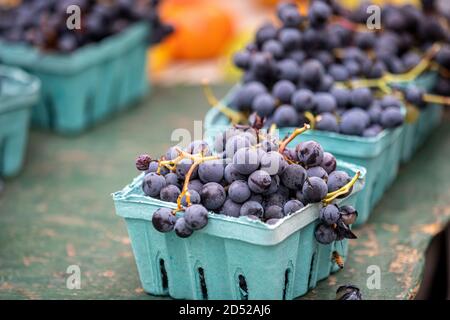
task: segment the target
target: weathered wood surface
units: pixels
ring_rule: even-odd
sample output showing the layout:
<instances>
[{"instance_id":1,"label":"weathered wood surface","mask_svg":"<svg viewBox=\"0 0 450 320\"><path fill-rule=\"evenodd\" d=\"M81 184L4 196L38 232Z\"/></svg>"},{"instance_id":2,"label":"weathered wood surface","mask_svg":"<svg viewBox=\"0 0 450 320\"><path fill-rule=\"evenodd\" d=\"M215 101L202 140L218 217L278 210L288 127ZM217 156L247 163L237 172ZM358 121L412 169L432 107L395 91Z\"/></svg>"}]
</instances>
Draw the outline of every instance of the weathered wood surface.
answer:
<instances>
[{"instance_id":1,"label":"weathered wood surface","mask_svg":"<svg viewBox=\"0 0 450 320\"><path fill-rule=\"evenodd\" d=\"M176 128L187 128L193 130L193 120L201 120L208 107L199 87L157 88L151 99L147 98L139 106L76 138L65 138L46 133L33 131L30 138L25 168L19 176L6 182L6 190L0 197L0 299L160 299L145 294L140 285L124 223L115 213L110 193L120 189L136 175L133 163L136 155L143 152L159 155L169 146L171 133ZM362 289L365 299L406 299L411 297L418 288L423 264L423 253L430 238L450 216L450 123L448 119L433 135L412 162L402 168L397 180L376 209L368 225L356 231L360 239L351 242L351 254L344 269L321 283L304 299L333 299L337 286L346 283L356 284ZM66 270L69 265L80 265L82 274L80 291L66 289ZM380 291L366 289L366 270L369 265L379 265L382 274ZM218 95L224 94L229 87L215 88Z\"/></svg>"}]
</instances>

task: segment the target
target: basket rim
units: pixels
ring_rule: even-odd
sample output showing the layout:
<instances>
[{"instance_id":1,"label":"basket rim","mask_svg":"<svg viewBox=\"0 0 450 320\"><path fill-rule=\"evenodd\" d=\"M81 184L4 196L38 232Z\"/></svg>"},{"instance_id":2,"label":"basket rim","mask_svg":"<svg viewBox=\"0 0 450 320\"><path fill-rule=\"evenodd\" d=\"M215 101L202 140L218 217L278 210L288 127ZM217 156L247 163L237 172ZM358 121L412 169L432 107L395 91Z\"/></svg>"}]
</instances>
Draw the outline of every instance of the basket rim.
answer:
<instances>
[{"instance_id":1,"label":"basket rim","mask_svg":"<svg viewBox=\"0 0 450 320\"><path fill-rule=\"evenodd\" d=\"M269 225L260 221L256 221L243 217L236 218L210 212L208 214L209 221L208 226L195 232L205 233L223 238L233 239L260 245L274 245L282 241L292 234L302 229L311 223L315 222L319 216L320 203L316 203L307 205L298 211L281 219L275 225ZM121 190L112 194L113 199L116 207L116 214L126 219L135 219L151 221L153 213L145 210L130 210L133 205L142 205L142 209L147 206L163 207L172 209L176 209L176 204L167 202L152 198L142 194L136 194L136 190L141 190L141 185L145 172L134 179L132 183L128 185ZM337 160L338 169L344 170L355 173L359 170L361 174L350 195L345 198L335 200L335 203L340 203L345 201L363 189L365 179L366 171L364 167ZM183 212L176 215L182 216Z\"/></svg>"},{"instance_id":2,"label":"basket rim","mask_svg":"<svg viewBox=\"0 0 450 320\"><path fill-rule=\"evenodd\" d=\"M28 108L33 106L37 101L39 97L41 86L41 81L36 77L18 68L8 66L0 65L0 77L7 80L1 80L4 81L14 81L17 87L20 87L20 94L11 95L0 92L0 114L23 108Z\"/></svg>"},{"instance_id":3,"label":"basket rim","mask_svg":"<svg viewBox=\"0 0 450 320\"><path fill-rule=\"evenodd\" d=\"M16 65L30 70L55 74L70 74L78 72L85 69L116 56L120 56L123 52L135 45L137 41L140 41L148 36L150 32L150 26L145 22L140 21L131 25L121 32L107 37L98 42L88 44L79 48L73 52L68 54L54 53L47 53L43 52L38 49L26 44L14 43L3 40L0 40L0 58L4 63Z\"/></svg>"}]
</instances>

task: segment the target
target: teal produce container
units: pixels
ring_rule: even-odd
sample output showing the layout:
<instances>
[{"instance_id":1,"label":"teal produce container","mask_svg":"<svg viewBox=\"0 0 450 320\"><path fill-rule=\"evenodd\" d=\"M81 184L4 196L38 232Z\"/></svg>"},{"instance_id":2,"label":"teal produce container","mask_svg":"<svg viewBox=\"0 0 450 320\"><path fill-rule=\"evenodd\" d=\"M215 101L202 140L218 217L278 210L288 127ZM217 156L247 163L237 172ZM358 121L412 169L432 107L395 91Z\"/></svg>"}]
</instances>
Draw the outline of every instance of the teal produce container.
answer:
<instances>
[{"instance_id":1,"label":"teal produce container","mask_svg":"<svg viewBox=\"0 0 450 320\"><path fill-rule=\"evenodd\" d=\"M331 153L338 159L360 166L365 167L367 171L365 182L365 188L358 195L356 206L359 214L355 226L358 226L366 222L373 208L383 195L386 190L392 183L395 179L399 168L401 152L401 138L403 126L392 130L385 130L376 137L368 138L315 130L310 130L298 136L292 141L290 145L298 144L299 142L307 140L314 140L321 144L325 150ZM216 108L212 108L205 116L204 125L206 140L211 143L216 135L230 127L230 120ZM279 128L279 136L284 137L293 132L294 128ZM232 96L234 89L232 89L228 96L223 100L226 101Z\"/></svg>"},{"instance_id":2,"label":"teal produce container","mask_svg":"<svg viewBox=\"0 0 450 320\"><path fill-rule=\"evenodd\" d=\"M18 69L0 65L0 176L9 177L18 173L22 167L28 138L29 122L32 108L37 102L39 98L40 86L40 81L36 78Z\"/></svg>"},{"instance_id":3,"label":"teal produce container","mask_svg":"<svg viewBox=\"0 0 450 320\"><path fill-rule=\"evenodd\" d=\"M236 300L259 299L291 299L303 295L320 281L339 269L331 256L335 250L346 259L348 246L347 240L327 245L320 244L315 240L314 233L318 220L320 204L309 204L294 214L284 218L274 225L269 225L243 217L236 218L210 213L208 225L204 229L197 231L189 238L178 238L174 232L161 233L154 229L151 221L153 213L160 207L176 208L176 204L160 201L144 195L141 188L143 175L140 175L128 186L113 195L117 214L125 219L143 289L148 293L155 295L168 295L177 299L231 299ZM364 186L365 169L339 161L338 167L353 176L358 169L362 173L349 196L343 199L339 199L337 203L354 205L358 194Z\"/></svg>"},{"instance_id":4,"label":"teal produce container","mask_svg":"<svg viewBox=\"0 0 450 320\"><path fill-rule=\"evenodd\" d=\"M41 80L42 84L42 96L37 106L33 110L32 121L35 126L52 130L62 134L77 134L105 119L112 114L129 106L136 100L142 97L147 93L149 86L146 74L146 67L149 29L148 24L138 23L118 34L109 37L98 43L87 45L70 54L54 54L44 53L35 48L21 44L14 44L0 41L0 60L5 64L21 67Z\"/></svg>"},{"instance_id":5,"label":"teal produce container","mask_svg":"<svg viewBox=\"0 0 450 320\"><path fill-rule=\"evenodd\" d=\"M420 112L418 119L414 122L405 124L401 139L402 139L401 150L401 160L403 164L409 161L420 146L422 146L428 137L436 127L440 124L443 110L441 105L433 104L427 104ZM429 72L419 77L417 80L411 83L406 82L398 84L402 87L407 87L408 85L412 84L421 88L428 92L434 87L437 79L437 74L434 72Z\"/></svg>"}]
</instances>

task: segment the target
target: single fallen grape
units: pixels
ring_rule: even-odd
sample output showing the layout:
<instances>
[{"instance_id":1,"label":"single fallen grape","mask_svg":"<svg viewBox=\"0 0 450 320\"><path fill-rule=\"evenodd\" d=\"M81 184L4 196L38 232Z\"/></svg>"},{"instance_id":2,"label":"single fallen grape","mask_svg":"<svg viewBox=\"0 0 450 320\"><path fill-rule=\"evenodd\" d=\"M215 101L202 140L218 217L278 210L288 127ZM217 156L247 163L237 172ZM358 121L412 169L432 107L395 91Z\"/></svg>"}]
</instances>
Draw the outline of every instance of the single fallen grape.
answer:
<instances>
[{"instance_id":1,"label":"single fallen grape","mask_svg":"<svg viewBox=\"0 0 450 320\"><path fill-rule=\"evenodd\" d=\"M183 217L177 218L174 228L176 235L182 238L186 238L192 235L193 231L188 225Z\"/></svg>"},{"instance_id":2,"label":"single fallen grape","mask_svg":"<svg viewBox=\"0 0 450 320\"><path fill-rule=\"evenodd\" d=\"M160 199L163 201L176 203L179 195L180 195L181 191L180 190L177 186L173 185L168 185L161 189L160 194Z\"/></svg>"},{"instance_id":3,"label":"single fallen grape","mask_svg":"<svg viewBox=\"0 0 450 320\"><path fill-rule=\"evenodd\" d=\"M332 227L327 225L323 223L321 223L316 227L315 232L315 239L320 243L326 245L331 243L336 240L337 236L336 232L335 231Z\"/></svg>"},{"instance_id":4,"label":"single fallen grape","mask_svg":"<svg viewBox=\"0 0 450 320\"><path fill-rule=\"evenodd\" d=\"M284 204L283 211L285 216L296 212L304 207L303 203L301 201L297 200L293 199L295 200L290 200Z\"/></svg>"},{"instance_id":5,"label":"single fallen grape","mask_svg":"<svg viewBox=\"0 0 450 320\"><path fill-rule=\"evenodd\" d=\"M255 193L263 193L269 189L271 185L271 180L272 182L271 176L266 172L262 170L257 170L250 175L248 179L248 185L251 191Z\"/></svg>"},{"instance_id":6,"label":"single fallen grape","mask_svg":"<svg viewBox=\"0 0 450 320\"><path fill-rule=\"evenodd\" d=\"M257 216L258 218L262 218L264 214L264 209L261 204L255 201L246 201L242 206L240 210L240 216L250 216L248 215Z\"/></svg>"},{"instance_id":7,"label":"single fallen grape","mask_svg":"<svg viewBox=\"0 0 450 320\"><path fill-rule=\"evenodd\" d=\"M152 223L155 229L160 232L169 232L173 230L176 222L176 218L172 213L170 209L166 208L160 208L154 212L152 218Z\"/></svg>"},{"instance_id":8,"label":"single fallen grape","mask_svg":"<svg viewBox=\"0 0 450 320\"><path fill-rule=\"evenodd\" d=\"M185 219L187 225L193 230L199 230L206 226L208 222L208 213L207 209L203 206L198 204L195 204L185 209L184 219Z\"/></svg>"},{"instance_id":9,"label":"single fallen grape","mask_svg":"<svg viewBox=\"0 0 450 320\"><path fill-rule=\"evenodd\" d=\"M161 189L165 187L166 185L166 181L164 177L155 173L152 172L145 175L143 181L142 188L145 194L151 197L156 197L160 195Z\"/></svg>"},{"instance_id":10,"label":"single fallen grape","mask_svg":"<svg viewBox=\"0 0 450 320\"><path fill-rule=\"evenodd\" d=\"M228 188L228 192L230 199L237 203L243 203L249 199L251 195L251 191L246 181L241 180L237 180L232 183Z\"/></svg>"},{"instance_id":11,"label":"single fallen grape","mask_svg":"<svg viewBox=\"0 0 450 320\"><path fill-rule=\"evenodd\" d=\"M210 182L205 184L202 189L200 194L201 198L201 202L207 210L217 210L222 206L226 199L226 193L224 189L220 184L214 182Z\"/></svg>"},{"instance_id":12,"label":"single fallen grape","mask_svg":"<svg viewBox=\"0 0 450 320\"><path fill-rule=\"evenodd\" d=\"M336 300L363 300L362 295L359 288L353 285L349 284L343 286L341 286L337 289L336 294Z\"/></svg>"},{"instance_id":13,"label":"single fallen grape","mask_svg":"<svg viewBox=\"0 0 450 320\"><path fill-rule=\"evenodd\" d=\"M310 177L312 178L307 178L303 186L302 191L303 195L308 203L314 203L319 202L325 198L328 192L327 185L322 179L315 177Z\"/></svg>"}]
</instances>

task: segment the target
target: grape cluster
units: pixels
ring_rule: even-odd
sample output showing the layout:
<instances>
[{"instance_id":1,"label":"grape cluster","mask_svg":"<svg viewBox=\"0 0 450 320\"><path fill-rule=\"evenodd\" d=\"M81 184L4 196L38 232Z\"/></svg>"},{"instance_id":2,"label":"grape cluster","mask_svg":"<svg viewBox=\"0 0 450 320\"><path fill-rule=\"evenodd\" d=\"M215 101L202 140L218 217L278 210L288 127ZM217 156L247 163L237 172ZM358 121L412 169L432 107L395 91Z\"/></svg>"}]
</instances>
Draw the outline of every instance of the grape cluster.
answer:
<instances>
[{"instance_id":1,"label":"grape cluster","mask_svg":"<svg viewBox=\"0 0 450 320\"><path fill-rule=\"evenodd\" d=\"M99 41L111 35L121 32L133 23L140 21L147 21L152 27L150 43L155 43L159 42L173 31L173 27L162 22L159 16L157 8L159 4L159 0L115 0L107 1L85 0L23 0L19 5L11 7L3 7L0 3L0 39L12 42L26 43L46 51L55 51L65 53L71 52L87 44ZM68 17L67 8L72 5L77 5L81 11L81 29L69 30L66 24Z\"/></svg>"},{"instance_id":2,"label":"grape cluster","mask_svg":"<svg viewBox=\"0 0 450 320\"><path fill-rule=\"evenodd\" d=\"M421 55L414 49L427 50L434 41L447 41L448 35L437 22L412 5L383 7L382 18L385 29L381 32L361 31L353 25L349 28L345 23L366 22L367 14L363 7L353 12L346 11L332 1L324 1L314 0L311 5L307 16L300 15L297 6L291 3L280 4L277 8L277 15L280 21L280 27L269 23L265 24L257 30L253 41L233 56L234 64L244 71L241 85L229 103L231 108L250 115L254 113L266 119L266 127L275 124L279 127L297 127L309 122L315 129L367 137L375 136L383 130L400 126L404 120L404 115L401 111L401 99L391 94L377 99L377 92L366 86L350 87L343 85L351 80L364 79L378 79L388 74L401 74L414 68L421 60ZM448 46L444 46L435 59L443 66L450 64L450 55ZM416 92L410 92L406 98L407 102L424 104ZM441 84L441 91L448 89L449 85ZM433 30L432 36L427 35L429 29Z\"/></svg>"},{"instance_id":3,"label":"grape cluster","mask_svg":"<svg viewBox=\"0 0 450 320\"><path fill-rule=\"evenodd\" d=\"M280 141L267 132L249 126L244 128L233 127L217 135L213 147L204 141L194 141L183 150L171 147L161 160L154 160L148 155L140 155L136 161L137 170L145 171L142 187L144 193L148 196L170 202L179 203L179 199L185 211L184 217L175 217L169 209L161 208L153 216L153 224L158 231L165 232L173 230L181 237L187 237L195 230L203 228L208 222L208 211L236 218L243 216L270 224L275 224L281 219L296 212L308 204L329 200L329 193L340 193L335 196L343 197L351 191L354 180L344 171L336 170L336 158L331 154L324 151L320 144L314 141L304 141L293 148L285 147L291 141L286 139ZM297 130L291 135L292 139L298 134L304 131L307 127ZM339 221L352 222L343 218ZM341 191L348 186L347 192ZM196 162L198 156L201 161Z\"/></svg>"},{"instance_id":4,"label":"grape cluster","mask_svg":"<svg viewBox=\"0 0 450 320\"><path fill-rule=\"evenodd\" d=\"M319 217L320 221L315 231L315 237L318 242L322 244L329 244L335 241L346 239L355 239L356 237L350 230L349 226L355 222L358 215L357 211L351 206L344 206L340 207L335 204L328 204L321 208Z\"/></svg>"}]
</instances>

